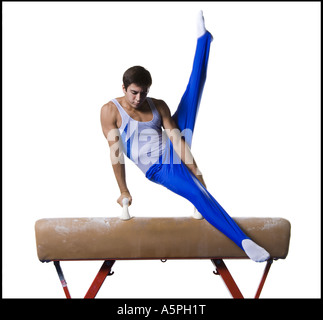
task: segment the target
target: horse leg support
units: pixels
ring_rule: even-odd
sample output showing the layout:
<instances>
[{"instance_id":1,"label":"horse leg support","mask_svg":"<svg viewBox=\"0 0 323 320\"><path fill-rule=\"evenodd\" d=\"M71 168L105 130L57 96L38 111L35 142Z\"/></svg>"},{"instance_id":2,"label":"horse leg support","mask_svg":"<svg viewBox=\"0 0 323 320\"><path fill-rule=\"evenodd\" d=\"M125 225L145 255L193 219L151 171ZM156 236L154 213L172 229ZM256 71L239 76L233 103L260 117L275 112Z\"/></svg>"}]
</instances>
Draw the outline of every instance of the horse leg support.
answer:
<instances>
[{"instance_id":1,"label":"horse leg support","mask_svg":"<svg viewBox=\"0 0 323 320\"><path fill-rule=\"evenodd\" d=\"M102 266L99 271L91 286L86 294L84 298L87 299L94 299L96 295L101 287L106 277L113 274L113 272L111 273L112 266L114 265L115 261L116 260L105 260L102 265Z\"/></svg>"},{"instance_id":2,"label":"horse leg support","mask_svg":"<svg viewBox=\"0 0 323 320\"><path fill-rule=\"evenodd\" d=\"M58 274L59 278L63 288L65 294L67 299L71 299L71 297L69 291L67 287L67 284L65 280L64 275L61 268L60 263L59 261L54 261L54 265Z\"/></svg>"},{"instance_id":3,"label":"horse leg support","mask_svg":"<svg viewBox=\"0 0 323 320\"><path fill-rule=\"evenodd\" d=\"M112 275L111 270L115 262L115 260L105 260L102 265L96 277L92 283L86 294L84 298L87 299L91 299L95 298L105 279L108 275ZM65 278L60 265L60 261L54 261L54 264L67 299L71 299L71 298L67 285Z\"/></svg>"},{"instance_id":4,"label":"horse leg support","mask_svg":"<svg viewBox=\"0 0 323 320\"><path fill-rule=\"evenodd\" d=\"M273 261L273 259L272 261L271 259L267 261L265 269L260 283L257 291L255 297L255 299L258 299L262 290L264 284L268 274Z\"/></svg>"},{"instance_id":5,"label":"horse leg support","mask_svg":"<svg viewBox=\"0 0 323 320\"><path fill-rule=\"evenodd\" d=\"M233 278L222 259L210 259L216 268L217 272L215 273L221 276L225 283L233 298L238 299L242 299L244 298L241 292ZM104 260L104 261L98 273L93 281L84 298L87 299L91 299L95 298L102 285L104 281L108 275L112 275L111 270L116 260ZM71 297L68 289L67 284L62 271L59 260L53 261L65 294L66 298L70 299ZM263 287L271 266L273 260L268 260L261 280L256 293L255 298L259 298Z\"/></svg>"},{"instance_id":6,"label":"horse leg support","mask_svg":"<svg viewBox=\"0 0 323 320\"><path fill-rule=\"evenodd\" d=\"M233 298L242 299L244 298L242 294L234 280L226 266L222 259L212 259L211 261L215 266L219 275L221 276L225 283Z\"/></svg>"},{"instance_id":7,"label":"horse leg support","mask_svg":"<svg viewBox=\"0 0 323 320\"><path fill-rule=\"evenodd\" d=\"M233 278L222 259L211 259L212 263L213 263L217 270L217 274L221 276L225 283L233 298L238 299L242 299L244 298L241 292ZM257 291L255 297L257 300L259 297L261 292L268 274L270 268L272 263L272 260L268 260L261 280Z\"/></svg>"}]
</instances>

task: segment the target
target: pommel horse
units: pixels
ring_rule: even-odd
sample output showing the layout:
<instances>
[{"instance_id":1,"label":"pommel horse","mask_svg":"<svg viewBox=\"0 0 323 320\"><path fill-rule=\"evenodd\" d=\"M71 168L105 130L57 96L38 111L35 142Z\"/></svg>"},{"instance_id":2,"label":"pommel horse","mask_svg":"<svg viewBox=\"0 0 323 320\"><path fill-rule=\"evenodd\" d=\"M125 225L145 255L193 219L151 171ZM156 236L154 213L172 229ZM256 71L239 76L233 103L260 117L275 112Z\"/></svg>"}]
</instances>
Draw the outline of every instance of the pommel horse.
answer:
<instances>
[{"instance_id":1,"label":"pommel horse","mask_svg":"<svg viewBox=\"0 0 323 320\"><path fill-rule=\"evenodd\" d=\"M205 220L199 220L192 217L161 218L141 217L130 217L127 203L125 201L121 217L101 218L63 218L43 219L36 221L35 228L38 259L42 262L54 262L60 280L67 298L71 298L59 261L86 260L104 260L102 266L84 298L94 298L107 276L112 274L111 270L116 260L147 260L156 259L164 261L168 259L210 259L216 268L214 272L222 277L233 298L244 298L222 259L248 259L245 253L233 242ZM263 275L256 293L255 298L259 298L261 292L273 260L285 259L288 254L291 224L284 218L243 218L233 218L241 229L251 238L270 253L271 257L266 263Z\"/></svg>"}]
</instances>

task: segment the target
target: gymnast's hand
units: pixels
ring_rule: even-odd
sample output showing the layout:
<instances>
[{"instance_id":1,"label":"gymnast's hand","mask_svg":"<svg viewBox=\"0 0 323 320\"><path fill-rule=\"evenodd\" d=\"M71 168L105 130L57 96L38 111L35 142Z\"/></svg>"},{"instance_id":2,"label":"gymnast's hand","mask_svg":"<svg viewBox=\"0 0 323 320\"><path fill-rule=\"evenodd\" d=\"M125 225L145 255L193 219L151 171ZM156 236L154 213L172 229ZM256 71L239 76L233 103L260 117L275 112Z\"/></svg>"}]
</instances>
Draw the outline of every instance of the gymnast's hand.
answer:
<instances>
[{"instance_id":1,"label":"gymnast's hand","mask_svg":"<svg viewBox=\"0 0 323 320\"><path fill-rule=\"evenodd\" d=\"M128 198L129 199L129 203L128 206L130 206L132 202L132 197L128 191L124 191L126 192L122 192L120 196L117 200L118 204L122 207L123 207L122 201L124 198Z\"/></svg>"}]
</instances>

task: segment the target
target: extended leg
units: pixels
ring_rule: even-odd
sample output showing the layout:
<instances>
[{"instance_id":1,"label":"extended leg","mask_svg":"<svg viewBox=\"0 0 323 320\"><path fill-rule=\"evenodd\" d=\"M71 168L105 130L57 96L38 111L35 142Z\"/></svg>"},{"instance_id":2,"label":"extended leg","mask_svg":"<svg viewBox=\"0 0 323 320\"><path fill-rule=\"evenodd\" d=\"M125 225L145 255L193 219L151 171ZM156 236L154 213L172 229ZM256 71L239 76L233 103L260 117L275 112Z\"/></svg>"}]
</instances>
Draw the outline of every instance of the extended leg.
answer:
<instances>
[{"instance_id":1,"label":"extended leg","mask_svg":"<svg viewBox=\"0 0 323 320\"><path fill-rule=\"evenodd\" d=\"M192 203L207 221L237 244L242 249L243 249L241 244L243 239L249 239L236 223L226 212L221 206L199 181L189 170L183 163L179 164L172 164L164 164L160 166L158 171L154 172L151 176L147 177L152 181L162 185L171 191L185 198Z\"/></svg>"},{"instance_id":2,"label":"extended leg","mask_svg":"<svg viewBox=\"0 0 323 320\"><path fill-rule=\"evenodd\" d=\"M166 147L159 164L153 166L147 171L146 176L149 180L160 184L189 200L206 220L236 243L239 247L245 251L250 258L257 262L264 261L270 257L267 251L260 247L247 237L231 217L225 211L221 206L203 186L181 161L174 151L169 139L168 138ZM207 66L210 46L212 39L212 35L205 30L204 34L198 38L192 73L188 85L177 110L173 117L179 128L182 131L186 129L185 139L188 145L191 146L193 132L199 105L206 77ZM202 24L204 28L204 21Z\"/></svg>"},{"instance_id":3,"label":"extended leg","mask_svg":"<svg viewBox=\"0 0 323 320\"><path fill-rule=\"evenodd\" d=\"M198 23L198 28L202 30L198 39L193 64L193 66L188 85L181 99L179 106L173 116L173 118L181 131L188 128L186 136L185 134L185 139L189 146L191 146L193 132L203 90L206 78L209 53L212 36L209 32L205 30L203 15ZM205 31L203 34L203 27Z\"/></svg>"},{"instance_id":4,"label":"extended leg","mask_svg":"<svg viewBox=\"0 0 323 320\"><path fill-rule=\"evenodd\" d=\"M207 221L233 241L253 260L259 262L267 260L270 256L267 251L252 241L241 229L216 200L183 163L179 164L170 163L159 166L158 171L156 170L151 176L145 175L152 181L160 184L191 202ZM245 247L244 242L249 245Z\"/></svg>"}]
</instances>

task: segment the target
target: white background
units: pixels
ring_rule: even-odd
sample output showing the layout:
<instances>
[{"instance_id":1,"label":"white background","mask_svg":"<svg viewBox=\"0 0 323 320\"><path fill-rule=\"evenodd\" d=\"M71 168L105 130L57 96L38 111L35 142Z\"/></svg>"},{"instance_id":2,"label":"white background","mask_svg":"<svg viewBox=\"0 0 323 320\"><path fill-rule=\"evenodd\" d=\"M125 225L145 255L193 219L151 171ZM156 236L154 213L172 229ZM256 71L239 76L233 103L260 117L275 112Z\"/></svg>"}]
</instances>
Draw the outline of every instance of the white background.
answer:
<instances>
[{"instance_id":1,"label":"white background","mask_svg":"<svg viewBox=\"0 0 323 320\"><path fill-rule=\"evenodd\" d=\"M119 193L109 161L108 145L102 133L99 119L101 106L113 98L121 95L122 74L130 66L143 65L151 72L153 79L150 96L164 99L174 112L185 89L191 70L196 41L196 13L203 9L207 27L214 36L210 54L208 75L194 136L192 150L203 173L209 190L232 217L282 217L291 221L292 229L289 256L274 263L262 293L262 298L320 298L320 46L320 2L156 2L4 2L3 7L3 144L2 293L4 298L62 298L64 294L52 263L42 264L37 260L34 226L36 219L55 217L111 217L120 215L120 208L116 203ZM214 268L209 260L186 261L117 261L113 269L116 275L107 278L97 297L225 298L230 296L221 279L213 275ZM186 216L192 214L192 205L165 189L148 181L132 163L127 162L127 181L134 200L129 212L135 216ZM101 265L100 261L87 262L63 262L62 266L72 297L83 297ZM246 260L226 262L245 296L253 297L265 265Z\"/></svg>"}]
</instances>

